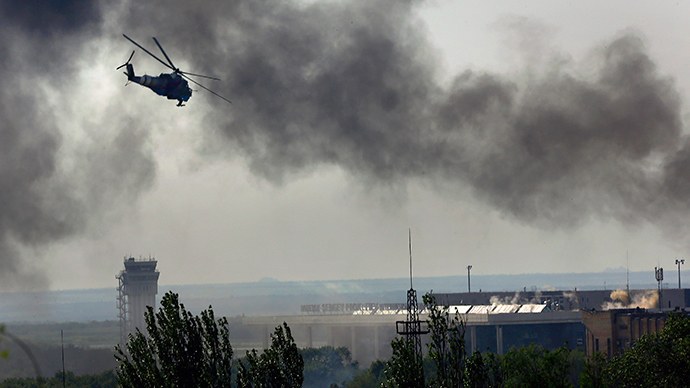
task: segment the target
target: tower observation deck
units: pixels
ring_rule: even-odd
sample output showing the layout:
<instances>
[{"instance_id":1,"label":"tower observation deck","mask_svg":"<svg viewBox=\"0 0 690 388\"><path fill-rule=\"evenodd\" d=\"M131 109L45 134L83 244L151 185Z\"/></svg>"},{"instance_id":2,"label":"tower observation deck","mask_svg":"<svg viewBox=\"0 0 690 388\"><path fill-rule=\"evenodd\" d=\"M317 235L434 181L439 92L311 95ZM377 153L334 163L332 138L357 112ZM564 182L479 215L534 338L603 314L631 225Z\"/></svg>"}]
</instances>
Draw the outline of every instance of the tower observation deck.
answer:
<instances>
[{"instance_id":1,"label":"tower observation deck","mask_svg":"<svg viewBox=\"0 0 690 388\"><path fill-rule=\"evenodd\" d=\"M147 306L151 306L155 309L156 305L156 301L155 297L158 291L158 281L160 273L156 269L157 261L152 258L136 260L134 257L125 257L124 264L125 269L119 273L116 278L119 280L117 305L119 310L121 345L125 343L127 334L136 331L137 327L140 331L145 331L146 327L144 316Z\"/></svg>"}]
</instances>

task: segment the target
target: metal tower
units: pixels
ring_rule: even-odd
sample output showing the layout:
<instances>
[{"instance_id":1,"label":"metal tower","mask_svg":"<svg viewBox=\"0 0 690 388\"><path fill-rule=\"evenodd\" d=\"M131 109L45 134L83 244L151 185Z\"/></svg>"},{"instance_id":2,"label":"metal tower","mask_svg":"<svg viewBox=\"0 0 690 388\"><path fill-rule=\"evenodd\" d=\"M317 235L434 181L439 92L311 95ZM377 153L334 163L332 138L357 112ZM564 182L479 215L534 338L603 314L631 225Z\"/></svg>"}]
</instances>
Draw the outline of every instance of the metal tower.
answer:
<instances>
[{"instance_id":1,"label":"metal tower","mask_svg":"<svg viewBox=\"0 0 690 388\"><path fill-rule=\"evenodd\" d=\"M410 288L407 292L407 321L396 321L396 330L399 335L404 335L406 339L407 344L412 347L415 359L421 367L423 361L421 339L421 335L430 333L428 330L422 330L422 321L419 320L419 314L417 296L416 290L414 290L412 282L412 265L411 242L411 231L408 231L408 237L410 257ZM422 374L421 381L423 381L423 369L419 369Z\"/></svg>"},{"instance_id":2,"label":"metal tower","mask_svg":"<svg viewBox=\"0 0 690 388\"><path fill-rule=\"evenodd\" d=\"M134 332L138 329L143 332L146 330L146 326L144 316L147 306L156 307L156 302L155 297L158 290L157 282L160 274L156 269L157 261L152 258L135 260L133 257L125 257L124 264L125 269L116 276L119 282L118 289L117 306L119 311L118 315L120 322L120 341L123 346L126 342L128 334Z\"/></svg>"},{"instance_id":3,"label":"metal tower","mask_svg":"<svg viewBox=\"0 0 690 388\"><path fill-rule=\"evenodd\" d=\"M124 347L127 341L127 336L130 331L129 326L129 322L127 314L127 296L125 293L123 279L122 272L115 277L118 279L118 285L117 289L118 293L116 305L118 309L119 329L120 334L120 338L119 342L120 346Z\"/></svg>"}]
</instances>

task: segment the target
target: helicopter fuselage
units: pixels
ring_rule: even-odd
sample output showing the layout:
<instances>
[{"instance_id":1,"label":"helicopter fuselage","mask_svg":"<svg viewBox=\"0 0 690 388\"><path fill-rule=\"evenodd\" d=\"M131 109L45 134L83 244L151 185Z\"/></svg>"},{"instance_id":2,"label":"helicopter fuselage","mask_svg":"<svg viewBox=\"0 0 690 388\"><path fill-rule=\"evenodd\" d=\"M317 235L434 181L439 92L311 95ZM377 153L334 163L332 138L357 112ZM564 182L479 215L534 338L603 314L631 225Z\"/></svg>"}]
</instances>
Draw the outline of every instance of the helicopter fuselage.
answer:
<instances>
[{"instance_id":1,"label":"helicopter fuselage","mask_svg":"<svg viewBox=\"0 0 690 388\"><path fill-rule=\"evenodd\" d=\"M127 36L123 34L124 39L125 38L172 71L171 73L161 73L158 77L146 75L140 76L135 75L133 66L130 62L136 52L134 50L126 62L115 69L118 70L126 66L127 72L123 73L128 77L128 81L135 82L151 89L154 93L172 100L178 100L177 106L184 106L183 102L188 101L192 94L192 90L189 86L188 81L191 82L214 95L230 103L230 100L208 88L193 79L189 76L201 77L219 81L219 79L214 77L183 71L176 67L165 52L157 39L153 37L154 41L161 51L167 61L167 63Z\"/></svg>"},{"instance_id":2,"label":"helicopter fuselage","mask_svg":"<svg viewBox=\"0 0 690 388\"><path fill-rule=\"evenodd\" d=\"M127 64L127 72L128 80L149 88L155 93L161 96L164 96L171 100L178 100L178 105L182 107L182 103L188 101L192 94L192 90L189 87L188 82L177 73L161 73L158 77L149 75L137 76L134 73L133 65Z\"/></svg>"}]
</instances>

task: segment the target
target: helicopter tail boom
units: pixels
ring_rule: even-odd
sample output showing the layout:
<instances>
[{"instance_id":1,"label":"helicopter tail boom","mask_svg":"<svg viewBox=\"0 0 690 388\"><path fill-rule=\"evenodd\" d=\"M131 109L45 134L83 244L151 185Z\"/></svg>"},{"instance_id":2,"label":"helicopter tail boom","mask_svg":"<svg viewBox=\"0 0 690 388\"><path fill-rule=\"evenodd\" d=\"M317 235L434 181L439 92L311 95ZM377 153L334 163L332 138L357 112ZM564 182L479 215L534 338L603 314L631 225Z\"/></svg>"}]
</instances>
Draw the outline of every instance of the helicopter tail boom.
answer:
<instances>
[{"instance_id":1,"label":"helicopter tail boom","mask_svg":"<svg viewBox=\"0 0 690 388\"><path fill-rule=\"evenodd\" d=\"M132 64L126 64L127 72L123 74L127 75L129 81L134 81L135 77L134 69Z\"/></svg>"}]
</instances>

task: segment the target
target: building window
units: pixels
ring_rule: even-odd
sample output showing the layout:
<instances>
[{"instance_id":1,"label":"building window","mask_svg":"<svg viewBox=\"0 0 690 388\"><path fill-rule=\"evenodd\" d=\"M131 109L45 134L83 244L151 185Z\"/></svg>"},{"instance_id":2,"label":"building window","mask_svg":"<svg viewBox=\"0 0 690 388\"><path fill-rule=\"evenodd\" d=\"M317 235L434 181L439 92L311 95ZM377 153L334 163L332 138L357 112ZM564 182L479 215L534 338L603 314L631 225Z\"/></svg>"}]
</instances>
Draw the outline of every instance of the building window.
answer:
<instances>
[{"instance_id":1,"label":"building window","mask_svg":"<svg viewBox=\"0 0 690 388\"><path fill-rule=\"evenodd\" d=\"M612 349L611 348L611 339L609 338L607 338L607 353L609 358L611 358Z\"/></svg>"}]
</instances>

